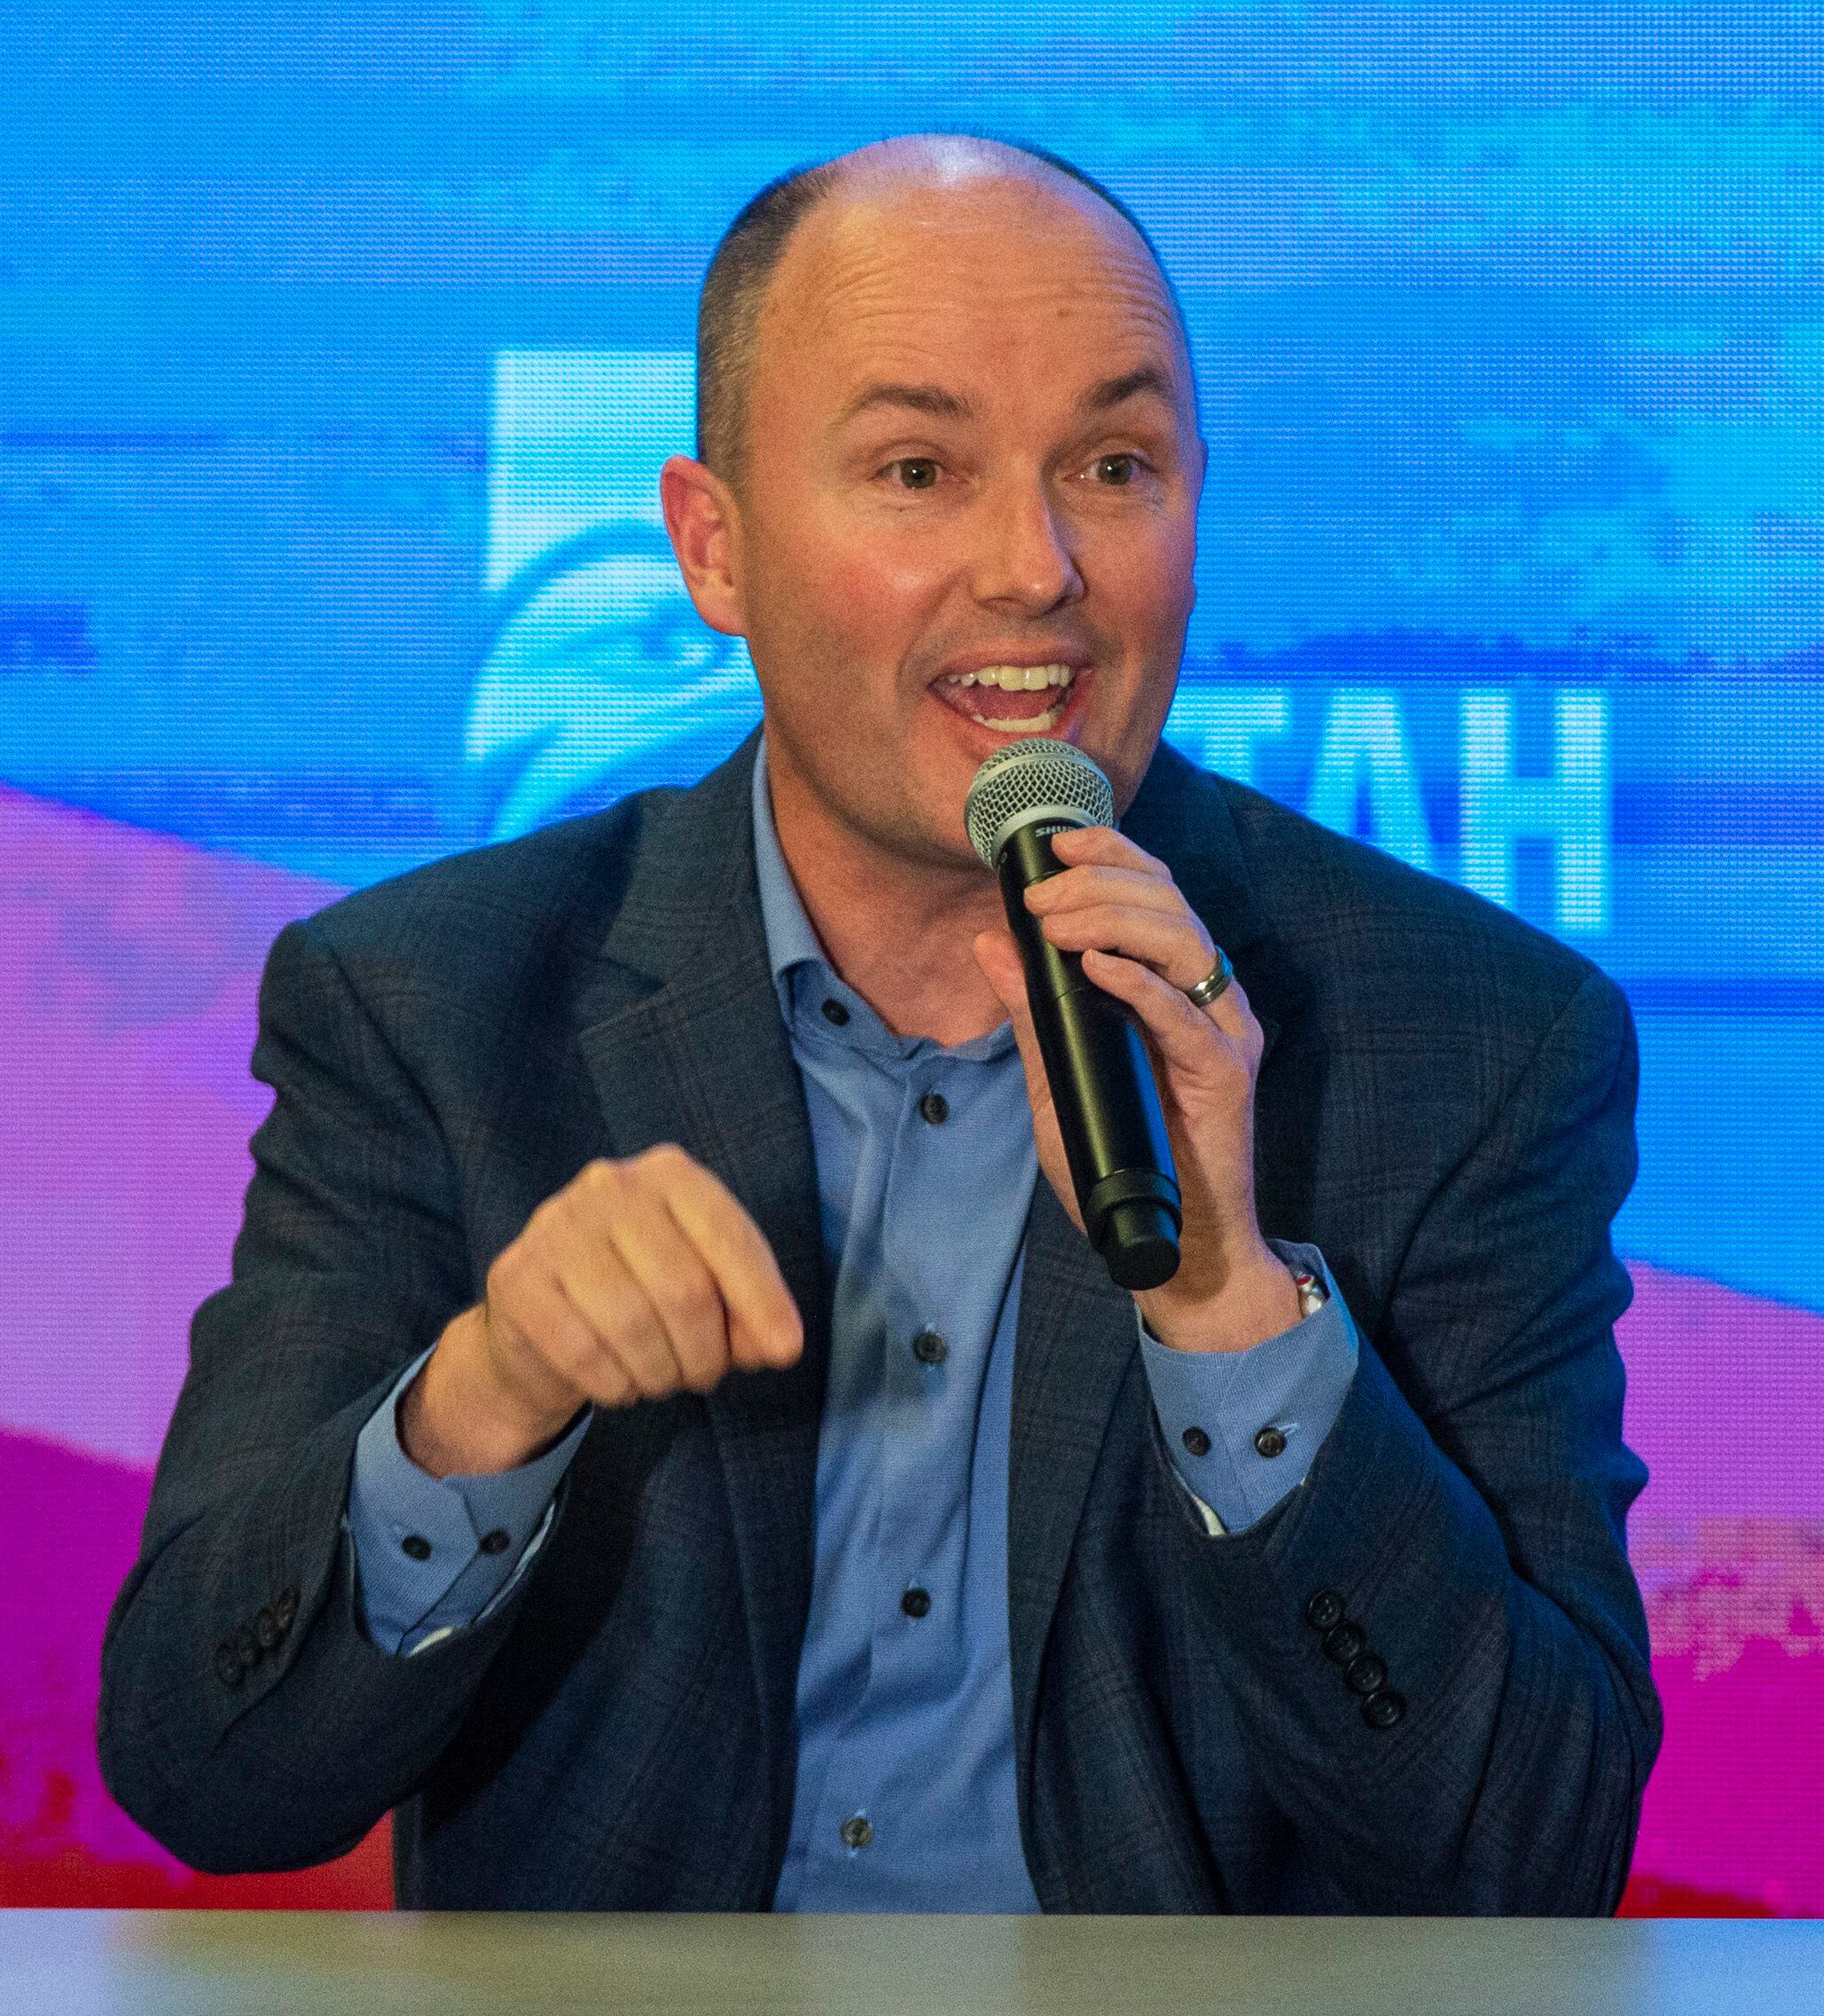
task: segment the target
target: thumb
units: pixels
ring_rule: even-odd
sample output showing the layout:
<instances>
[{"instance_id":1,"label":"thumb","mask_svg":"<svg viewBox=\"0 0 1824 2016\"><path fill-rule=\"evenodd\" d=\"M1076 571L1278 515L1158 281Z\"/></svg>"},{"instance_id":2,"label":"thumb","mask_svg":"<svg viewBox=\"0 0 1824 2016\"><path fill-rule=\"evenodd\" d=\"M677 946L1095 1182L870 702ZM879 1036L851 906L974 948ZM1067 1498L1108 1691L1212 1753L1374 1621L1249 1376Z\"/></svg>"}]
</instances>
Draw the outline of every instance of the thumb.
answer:
<instances>
[{"instance_id":1,"label":"thumb","mask_svg":"<svg viewBox=\"0 0 1824 2016\"><path fill-rule=\"evenodd\" d=\"M1011 1017L1017 1043L1035 1099L1050 1096L1032 1018L1023 963L1011 931L1004 927L983 930L971 943L978 964Z\"/></svg>"},{"instance_id":2,"label":"thumb","mask_svg":"<svg viewBox=\"0 0 1824 2016\"><path fill-rule=\"evenodd\" d=\"M1028 1016L1029 1008L1023 967L1011 931L1004 927L983 930L973 940L972 948L978 964L1001 1002L1018 1024Z\"/></svg>"}]
</instances>

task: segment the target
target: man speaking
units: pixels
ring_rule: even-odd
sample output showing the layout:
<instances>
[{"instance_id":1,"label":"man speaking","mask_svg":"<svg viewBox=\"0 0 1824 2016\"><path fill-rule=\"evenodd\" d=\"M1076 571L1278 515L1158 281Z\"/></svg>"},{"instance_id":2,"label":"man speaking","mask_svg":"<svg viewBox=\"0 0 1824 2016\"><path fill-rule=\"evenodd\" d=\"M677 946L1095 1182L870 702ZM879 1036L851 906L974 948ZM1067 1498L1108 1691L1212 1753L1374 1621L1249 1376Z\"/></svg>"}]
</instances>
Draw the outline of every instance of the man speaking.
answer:
<instances>
[{"instance_id":1,"label":"man speaking","mask_svg":"<svg viewBox=\"0 0 1824 2016\"><path fill-rule=\"evenodd\" d=\"M412 1907L1601 1913L1618 1902L1659 1724L1623 1521L1645 1471L1619 1439L1623 1379L1611 1329L1630 1292L1608 1228L1632 1177L1635 1048L1624 998L1591 963L1497 909L1194 768L1160 743L1191 609L1202 446L1183 323L1147 238L1098 186L1043 154L944 137L892 141L773 184L730 228L701 302L698 454L663 471L666 524L701 617L749 643L764 726L714 774L361 893L284 932L268 965L254 1071L273 1086L231 1284L203 1306L137 1563L109 1625L99 1742L113 1792L174 1853L211 1871L289 1868L338 1855L394 1808L399 1902ZM1120 823L1061 831L1028 909L1144 1033L1181 1196L1180 1266L1161 1286L1123 1290L1085 1237L1000 892L965 833L964 800L984 759L1032 735L1071 743L1107 774Z\"/></svg>"}]
</instances>

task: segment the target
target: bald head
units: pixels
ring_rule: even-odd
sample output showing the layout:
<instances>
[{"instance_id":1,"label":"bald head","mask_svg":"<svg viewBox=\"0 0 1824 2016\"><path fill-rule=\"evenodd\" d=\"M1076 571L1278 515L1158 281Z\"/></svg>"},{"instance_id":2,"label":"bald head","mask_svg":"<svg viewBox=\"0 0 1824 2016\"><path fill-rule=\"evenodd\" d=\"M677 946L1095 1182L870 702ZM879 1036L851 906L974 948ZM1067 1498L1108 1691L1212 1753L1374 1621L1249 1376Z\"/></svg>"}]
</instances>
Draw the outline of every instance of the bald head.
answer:
<instances>
[{"instance_id":1,"label":"bald head","mask_svg":"<svg viewBox=\"0 0 1824 2016\"><path fill-rule=\"evenodd\" d=\"M769 292L789 248L813 212L821 226L839 225L841 209L888 203L927 192L967 199L1008 184L1090 213L1143 247L1176 323L1189 372L1189 349L1179 305L1148 234L1124 205L1087 173L1046 152L967 136L917 135L889 139L779 177L749 200L724 233L705 277L700 301L697 341L697 456L730 483L739 484L745 458L751 388Z\"/></svg>"}]
</instances>

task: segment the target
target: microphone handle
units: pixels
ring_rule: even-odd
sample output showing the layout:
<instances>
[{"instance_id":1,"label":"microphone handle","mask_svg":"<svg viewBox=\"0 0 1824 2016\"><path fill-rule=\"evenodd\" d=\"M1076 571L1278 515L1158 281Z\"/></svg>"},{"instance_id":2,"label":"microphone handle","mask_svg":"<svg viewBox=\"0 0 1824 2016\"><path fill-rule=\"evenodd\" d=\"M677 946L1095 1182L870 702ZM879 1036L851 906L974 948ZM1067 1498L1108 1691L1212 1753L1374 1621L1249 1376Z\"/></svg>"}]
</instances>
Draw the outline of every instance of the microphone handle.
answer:
<instances>
[{"instance_id":1,"label":"microphone handle","mask_svg":"<svg viewBox=\"0 0 1824 2016\"><path fill-rule=\"evenodd\" d=\"M998 875L1008 922L1021 953L1035 1030L1046 1071L1079 1211L1091 1243L1101 1255L1116 1284L1131 1290L1159 1286L1172 1277L1179 1264L1180 1194L1151 1063L1131 1009L1084 976L1080 956L1053 945L1022 898L1025 888L1061 871L1050 838L1072 822L1042 818L1015 830L998 856Z\"/></svg>"}]
</instances>

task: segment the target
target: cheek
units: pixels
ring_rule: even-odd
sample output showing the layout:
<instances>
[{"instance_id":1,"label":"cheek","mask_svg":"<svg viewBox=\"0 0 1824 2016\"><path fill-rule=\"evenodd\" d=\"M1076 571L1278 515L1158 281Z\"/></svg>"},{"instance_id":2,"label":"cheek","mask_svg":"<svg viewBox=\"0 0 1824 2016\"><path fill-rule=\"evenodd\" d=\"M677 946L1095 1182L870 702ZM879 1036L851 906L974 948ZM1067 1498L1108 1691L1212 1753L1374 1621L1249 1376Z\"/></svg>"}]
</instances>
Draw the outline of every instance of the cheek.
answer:
<instances>
[{"instance_id":1,"label":"cheek","mask_svg":"<svg viewBox=\"0 0 1824 2016\"><path fill-rule=\"evenodd\" d=\"M1160 526L1151 529L1152 537L1124 540L1108 556L1108 571L1103 577L1111 595L1141 620L1150 620L1152 627L1169 631L1181 623L1194 600L1194 535L1185 528Z\"/></svg>"},{"instance_id":2,"label":"cheek","mask_svg":"<svg viewBox=\"0 0 1824 2016\"><path fill-rule=\"evenodd\" d=\"M885 532L866 537L831 537L820 543L803 591L817 607L825 630L862 639L871 658L896 660L916 639L928 615L942 597L948 573L933 541Z\"/></svg>"}]
</instances>

